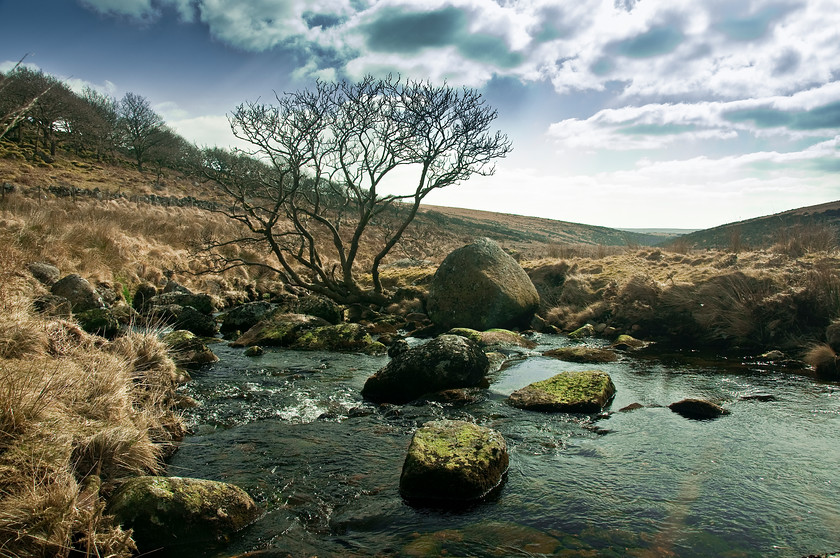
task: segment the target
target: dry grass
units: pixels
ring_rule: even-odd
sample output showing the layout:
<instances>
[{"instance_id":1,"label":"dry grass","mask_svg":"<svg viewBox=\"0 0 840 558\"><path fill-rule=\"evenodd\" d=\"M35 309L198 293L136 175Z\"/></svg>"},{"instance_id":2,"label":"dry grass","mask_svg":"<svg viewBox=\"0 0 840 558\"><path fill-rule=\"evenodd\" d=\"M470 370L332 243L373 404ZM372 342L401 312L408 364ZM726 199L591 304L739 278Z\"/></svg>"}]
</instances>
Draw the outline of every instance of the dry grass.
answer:
<instances>
[{"instance_id":1,"label":"dry grass","mask_svg":"<svg viewBox=\"0 0 840 558\"><path fill-rule=\"evenodd\" d=\"M840 316L840 261L830 252L820 252L795 258L775 251L742 252L738 254L709 251L681 254L648 249L596 259L541 260L524 264L543 299L542 315L548 323L568 332L587 323L604 323L620 331L695 347L712 346L757 350L764 348L800 349L806 339L820 339L829 323Z\"/></svg>"},{"instance_id":2,"label":"dry grass","mask_svg":"<svg viewBox=\"0 0 840 558\"><path fill-rule=\"evenodd\" d=\"M73 551L89 556L129 556L135 550L129 535L103 518L103 498L119 479L130 475L161 472L164 447L183 433L179 415L174 410L175 368L154 335L140 334L111 343L86 334L70 322L46 320L29 312L30 300L21 294L10 294L4 286L0 299L0 505L0 556L69 556Z\"/></svg>"}]
</instances>

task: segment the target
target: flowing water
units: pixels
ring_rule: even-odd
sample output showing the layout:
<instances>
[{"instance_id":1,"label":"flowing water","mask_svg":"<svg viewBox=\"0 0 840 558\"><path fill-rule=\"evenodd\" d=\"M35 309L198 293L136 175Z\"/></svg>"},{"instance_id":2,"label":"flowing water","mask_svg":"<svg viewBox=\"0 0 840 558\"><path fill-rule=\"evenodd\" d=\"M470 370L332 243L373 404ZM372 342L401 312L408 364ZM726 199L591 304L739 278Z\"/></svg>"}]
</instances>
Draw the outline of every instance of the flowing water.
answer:
<instances>
[{"instance_id":1,"label":"flowing water","mask_svg":"<svg viewBox=\"0 0 840 558\"><path fill-rule=\"evenodd\" d=\"M253 359L221 344L213 347L222 360L197 372L183 390L203 404L186 415L193 431L170 461L169 474L234 482L248 491L266 513L223 549L178 549L178 556L231 556L256 550L259 556L557 556L794 557L840 550L840 386L765 366L717 365L680 359L635 359L624 355L618 362L593 366L569 363L540 356L538 352L569 343L562 337L542 336L535 351L491 374L490 389L475 391L475 401L456 404L433 402L401 406L377 406L364 402L359 394L366 378L387 362L387 357L278 350ZM398 493L400 471L413 430L430 419L468 419L502 432L510 451L510 468L503 487L489 500L458 510L415 508L403 502ZM606 413L596 416L534 413L512 408L504 400L512 391L565 370L596 368L609 372L618 391ZM666 405L690 396L719 401L732 413L712 421L691 421L671 412ZM617 411L633 402L645 407L630 411Z\"/></svg>"}]
</instances>

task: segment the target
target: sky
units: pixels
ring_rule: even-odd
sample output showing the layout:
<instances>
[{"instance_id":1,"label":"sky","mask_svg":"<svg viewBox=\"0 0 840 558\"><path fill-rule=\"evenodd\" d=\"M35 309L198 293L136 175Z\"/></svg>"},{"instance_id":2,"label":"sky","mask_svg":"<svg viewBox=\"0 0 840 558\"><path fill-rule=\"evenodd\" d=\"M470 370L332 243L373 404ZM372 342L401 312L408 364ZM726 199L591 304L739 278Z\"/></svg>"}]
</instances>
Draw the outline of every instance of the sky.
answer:
<instances>
[{"instance_id":1,"label":"sky","mask_svg":"<svg viewBox=\"0 0 840 558\"><path fill-rule=\"evenodd\" d=\"M275 94L311 87L316 79L357 81L366 75L394 75L476 89L499 114L494 125L511 139L513 152L498 162L493 177L478 177L430 194L427 203L535 216L619 228L704 228L840 199L840 2L834 0L265 0L0 0L0 71L6 71L25 54L25 63L62 79L78 91L86 85L120 99L128 91L144 96L173 129L197 145L237 146L226 117L245 101L272 102Z\"/></svg>"}]
</instances>

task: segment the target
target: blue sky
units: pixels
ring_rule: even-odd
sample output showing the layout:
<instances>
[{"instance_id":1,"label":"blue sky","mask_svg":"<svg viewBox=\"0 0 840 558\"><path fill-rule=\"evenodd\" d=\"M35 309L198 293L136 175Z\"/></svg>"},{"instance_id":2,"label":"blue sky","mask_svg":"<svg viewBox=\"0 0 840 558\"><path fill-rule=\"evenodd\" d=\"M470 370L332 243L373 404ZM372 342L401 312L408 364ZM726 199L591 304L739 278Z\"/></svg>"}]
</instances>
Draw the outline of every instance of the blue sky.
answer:
<instances>
[{"instance_id":1,"label":"blue sky","mask_svg":"<svg viewBox=\"0 0 840 558\"><path fill-rule=\"evenodd\" d=\"M513 141L514 153L498 163L494 177L479 177L430 195L428 203L525 214L605 226L703 228L840 198L840 2L833 0L369 0L0 0L0 70L7 70L25 53L27 63L64 79L76 89L88 85L119 98L129 91L145 96L174 129L197 144L235 145L225 118L243 100L272 100L274 93L307 87L317 78L355 80L368 73L383 75L388 73L477 88L500 114L496 124Z\"/></svg>"}]
</instances>

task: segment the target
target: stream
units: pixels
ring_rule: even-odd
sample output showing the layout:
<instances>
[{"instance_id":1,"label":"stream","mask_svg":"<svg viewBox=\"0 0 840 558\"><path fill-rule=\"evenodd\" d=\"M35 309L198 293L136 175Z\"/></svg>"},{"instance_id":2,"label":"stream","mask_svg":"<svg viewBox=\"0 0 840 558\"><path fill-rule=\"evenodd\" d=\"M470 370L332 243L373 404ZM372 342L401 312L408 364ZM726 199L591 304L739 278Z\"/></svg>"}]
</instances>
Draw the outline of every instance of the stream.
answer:
<instances>
[{"instance_id":1,"label":"stream","mask_svg":"<svg viewBox=\"0 0 840 558\"><path fill-rule=\"evenodd\" d=\"M211 346L221 360L193 373L193 380L180 389L202 403L184 414L192 432L168 462L168 474L232 482L248 491L266 513L224 547L177 549L177 556L232 556L252 552L256 556L478 556L797 557L840 550L840 386L767 366L676 357L652 359L622 355L617 362L596 365L569 363L541 356L540 352L572 343L563 336L536 336L539 347L490 374L490 388L473 391L473 402L377 406L363 401L359 393L367 377L384 365L389 357L275 349L253 359L221 343ZM502 432L510 453L510 467L504 486L487 501L456 510L412 507L398 493L400 471L413 431L427 421L441 418L468 419ZM603 415L544 414L515 409L504 401L512 391L566 370L595 368L610 373L618 393ZM690 421L668 410L668 403L695 396L721 403L731 413L712 421ZM645 406L631 411L618 411L634 402Z\"/></svg>"}]
</instances>

